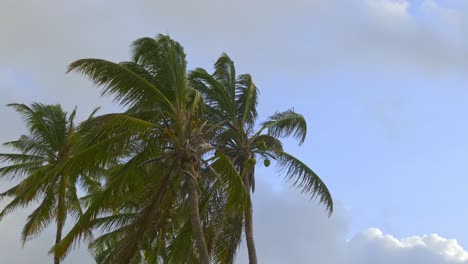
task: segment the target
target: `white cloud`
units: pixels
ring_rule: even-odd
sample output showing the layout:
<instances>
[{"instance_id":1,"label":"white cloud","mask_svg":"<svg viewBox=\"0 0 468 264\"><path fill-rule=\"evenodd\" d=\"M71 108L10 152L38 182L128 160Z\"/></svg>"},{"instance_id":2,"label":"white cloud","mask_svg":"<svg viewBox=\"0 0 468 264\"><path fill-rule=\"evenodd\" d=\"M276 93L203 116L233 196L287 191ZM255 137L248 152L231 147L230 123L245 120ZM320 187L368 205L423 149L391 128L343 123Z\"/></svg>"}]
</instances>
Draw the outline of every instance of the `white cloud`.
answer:
<instances>
[{"instance_id":1,"label":"white cloud","mask_svg":"<svg viewBox=\"0 0 468 264\"><path fill-rule=\"evenodd\" d=\"M444 238L436 234L417 236L399 239L389 234L385 234L380 230L376 228L370 228L355 236L348 244L349 264L363 264L372 263L387 264L398 263L402 264L411 263L420 264L468 263L468 252L461 247L456 240Z\"/></svg>"},{"instance_id":2,"label":"white cloud","mask_svg":"<svg viewBox=\"0 0 468 264\"><path fill-rule=\"evenodd\" d=\"M329 220L323 209L319 206L293 191L275 192L271 190L271 186L261 181L254 199L255 234L260 263L271 264L296 263L341 264L452 264L468 263L468 253L456 240L444 238L436 234L420 235L403 238L398 238L389 234L384 234L379 228L370 228L355 235L348 241L347 237L349 236L348 229L352 216L338 203L334 214ZM244 246L237 259L238 264L248 263Z\"/></svg>"}]
</instances>

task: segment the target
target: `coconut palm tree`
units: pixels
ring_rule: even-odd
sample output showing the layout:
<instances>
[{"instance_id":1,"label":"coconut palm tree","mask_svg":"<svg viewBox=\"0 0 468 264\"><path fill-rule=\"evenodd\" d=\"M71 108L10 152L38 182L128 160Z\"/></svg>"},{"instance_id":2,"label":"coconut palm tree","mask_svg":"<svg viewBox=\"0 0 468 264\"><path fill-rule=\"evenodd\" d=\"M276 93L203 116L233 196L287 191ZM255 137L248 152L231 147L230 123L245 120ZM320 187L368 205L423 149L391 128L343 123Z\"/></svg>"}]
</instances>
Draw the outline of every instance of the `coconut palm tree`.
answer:
<instances>
[{"instance_id":1,"label":"coconut palm tree","mask_svg":"<svg viewBox=\"0 0 468 264\"><path fill-rule=\"evenodd\" d=\"M227 217L228 235L223 236L231 241L225 241L229 246L225 246L228 253L225 253L227 263L232 263L235 252L240 242L243 226L246 238L250 264L257 264L257 259L253 234L252 203L250 193L255 191L255 167L257 159L264 159L264 165L269 167L271 160L275 160L280 170L293 185L302 192L318 198L320 202L324 204L329 214L333 212L333 202L329 191L318 175L303 162L284 151L280 138L290 136L298 139L300 144L304 142L307 130L306 122L303 116L291 110L275 113L260 125L259 129L255 132L257 116L256 106L257 106L258 91L250 75L246 74L237 76L233 61L224 53L214 64L215 71L212 75L202 69L197 69L190 74L191 85L201 92L206 103L207 113L206 118L211 118L213 123L224 122L222 127L216 131L216 135L211 143L220 151L228 155L241 175L245 186L249 191L243 213Z\"/></svg>"},{"instance_id":2,"label":"coconut palm tree","mask_svg":"<svg viewBox=\"0 0 468 264\"><path fill-rule=\"evenodd\" d=\"M190 222L190 237L196 241L196 258L203 264L208 264L210 259L200 216L200 182L203 177L202 170L208 168L227 181L235 181L237 176L239 186L243 185L233 164L227 156L219 152L207 161L205 157L214 150L209 141L216 125L203 118L204 102L200 93L189 85L187 75L185 54L181 45L167 36L160 35L155 38L141 38L132 43L132 61L118 63L97 59L84 59L73 62L69 67L69 71L78 71L89 77L94 83L102 88L102 94L111 94L122 106L127 107L126 112L109 114L94 118L81 127L80 132L82 136L81 152L66 165L70 168L84 167L109 168L116 163L121 164L106 183L102 191L95 196L86 211L72 230L54 250L61 255L65 254L74 241L81 238L81 232L88 227L93 227L100 218L117 213L121 228L118 241L111 249L104 262L119 263L135 262L146 243L153 243L154 236L164 238L169 229L184 216ZM142 189L133 192L134 182L139 180L148 177ZM126 197L130 194L130 203L139 204L130 209L121 207L129 202ZM179 231L179 223L174 228Z\"/></svg>"},{"instance_id":3,"label":"coconut palm tree","mask_svg":"<svg viewBox=\"0 0 468 264\"><path fill-rule=\"evenodd\" d=\"M71 149L77 143L77 138L74 121L76 109L69 114L62 109L60 105L46 105L34 102L30 107L24 104L8 104L12 107L25 119L29 134L23 135L17 140L4 143L4 145L12 148L17 153L0 153L0 160L11 164L0 168L0 177L15 181L18 183L8 190L0 194L0 199L13 198L0 213L0 219L12 212L20 207L25 207L39 200L39 203L35 209L28 217L22 232L21 239L23 243L37 235L55 219L56 225L56 245L62 238L62 232L68 215L78 216L82 213L76 187L81 177L83 184L95 181L86 175L66 170L62 166L72 155ZM58 256L54 254L54 263L58 264L60 260Z\"/></svg>"}]
</instances>

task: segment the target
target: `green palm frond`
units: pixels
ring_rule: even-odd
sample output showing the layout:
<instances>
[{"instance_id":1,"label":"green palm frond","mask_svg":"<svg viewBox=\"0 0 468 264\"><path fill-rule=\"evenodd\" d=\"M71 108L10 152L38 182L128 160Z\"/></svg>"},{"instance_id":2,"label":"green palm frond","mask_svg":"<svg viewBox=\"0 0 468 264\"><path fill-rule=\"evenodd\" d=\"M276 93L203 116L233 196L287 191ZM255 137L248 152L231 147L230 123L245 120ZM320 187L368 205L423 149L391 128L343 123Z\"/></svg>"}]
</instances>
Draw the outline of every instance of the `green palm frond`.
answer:
<instances>
[{"instance_id":1,"label":"green palm frond","mask_svg":"<svg viewBox=\"0 0 468 264\"><path fill-rule=\"evenodd\" d=\"M4 146L9 147L24 154L27 153L30 155L45 156L49 158L50 159L54 157L54 151L50 149L47 145L42 143L41 141L37 141L36 139L29 135L21 135L19 139L14 141L11 141L3 143Z\"/></svg>"},{"instance_id":2,"label":"green palm frond","mask_svg":"<svg viewBox=\"0 0 468 264\"><path fill-rule=\"evenodd\" d=\"M74 122L76 114L76 108L69 113L65 112L60 105L49 105L34 103L29 106L22 104L10 104L23 118L29 131L28 135L23 135L17 140L3 144L20 153L0 153L0 160L9 164L0 168L0 176L12 179L22 179L17 185L0 194L0 199L8 197L12 198L0 213L0 220L17 209L26 207L37 201L37 206L29 216L23 230L21 238L23 243L36 236L42 231L54 220L57 224L56 231L59 239L68 214L79 216L81 212L81 205L77 195L76 182L83 170L74 171L66 166L66 162L74 153L74 146L79 140Z\"/></svg>"},{"instance_id":3,"label":"green palm frond","mask_svg":"<svg viewBox=\"0 0 468 264\"><path fill-rule=\"evenodd\" d=\"M218 80L225 88L231 100L235 100L236 90L236 73L234 63L231 59L227 54L223 53L214 64L215 70L213 74L214 78Z\"/></svg>"},{"instance_id":4,"label":"green palm frond","mask_svg":"<svg viewBox=\"0 0 468 264\"><path fill-rule=\"evenodd\" d=\"M104 86L101 92L103 95L110 94L114 95L114 100L125 106L131 106L138 105L146 109L153 107L155 102L166 107L173 108L171 103L154 83L150 74L143 68L137 64L128 62L123 62L119 64L104 60L96 59L82 59L69 64L68 72L73 71L77 71L87 75L97 86Z\"/></svg>"},{"instance_id":5,"label":"green palm frond","mask_svg":"<svg viewBox=\"0 0 468 264\"><path fill-rule=\"evenodd\" d=\"M30 172L35 170L39 168L43 165L43 161L39 160L39 161L24 162L22 163L5 166L0 168L0 178L4 178L8 180L19 179L21 179L27 176Z\"/></svg>"},{"instance_id":6,"label":"green palm frond","mask_svg":"<svg viewBox=\"0 0 468 264\"><path fill-rule=\"evenodd\" d=\"M299 140L299 143L302 144L305 140L307 132L307 125L305 120L303 116L294 112L293 110L288 110L283 112L277 112L273 115L268 118L268 120L262 123L262 127L256 135L259 135L263 130L267 129L269 135L276 137L283 137L292 136Z\"/></svg>"},{"instance_id":7,"label":"green palm frond","mask_svg":"<svg viewBox=\"0 0 468 264\"><path fill-rule=\"evenodd\" d=\"M139 118L138 117L122 113L116 113L112 114L108 114L100 116L95 118L90 121L83 123L82 128L84 130L88 130L96 133L95 138L107 138L111 135L116 134L125 129L130 130L130 132L134 134L147 133L152 132L152 130L157 130L161 131L165 129L158 125Z\"/></svg>"},{"instance_id":8,"label":"green palm frond","mask_svg":"<svg viewBox=\"0 0 468 264\"><path fill-rule=\"evenodd\" d=\"M54 150L58 150L64 143L64 139L66 134L66 122L67 124L66 114L62 109L60 105L46 105L38 103L33 103L30 107L24 104L8 104L8 106L13 107L17 112L21 114L27 125L34 140L40 143L51 146Z\"/></svg>"},{"instance_id":9,"label":"green palm frond","mask_svg":"<svg viewBox=\"0 0 468 264\"><path fill-rule=\"evenodd\" d=\"M101 108L102 107L95 107L91 112L88 117L87 119L88 121L92 119L95 115Z\"/></svg>"},{"instance_id":10,"label":"green palm frond","mask_svg":"<svg viewBox=\"0 0 468 264\"><path fill-rule=\"evenodd\" d=\"M263 134L256 137L252 138L251 144L252 148L252 150L256 152L256 153L263 154L273 152L283 151L283 145L281 141L275 137L270 135L264 134Z\"/></svg>"},{"instance_id":11,"label":"green palm frond","mask_svg":"<svg viewBox=\"0 0 468 264\"><path fill-rule=\"evenodd\" d=\"M253 127L258 114L256 109L258 101L258 90L254 83L253 84L252 77L248 74L243 74L238 77L237 84L237 96L236 103L238 106L238 120L241 120L242 124L246 124L250 130Z\"/></svg>"},{"instance_id":12,"label":"green palm frond","mask_svg":"<svg viewBox=\"0 0 468 264\"><path fill-rule=\"evenodd\" d=\"M311 169L301 161L289 154L285 152L277 152L277 164L280 170L285 174L285 178L295 187L299 189L303 193L309 194L312 198L318 197L320 203L324 204L329 214L333 213L333 200L331 195L327 187L317 174Z\"/></svg>"},{"instance_id":13,"label":"green palm frond","mask_svg":"<svg viewBox=\"0 0 468 264\"><path fill-rule=\"evenodd\" d=\"M218 178L214 180L220 183L219 184L220 191L226 193L227 197L227 207L232 209L237 208L243 208L244 202L247 197L248 192L246 187L243 182L241 176L230 158L221 152L219 152L216 158L210 166L216 174L213 176Z\"/></svg>"},{"instance_id":14,"label":"green palm frond","mask_svg":"<svg viewBox=\"0 0 468 264\"><path fill-rule=\"evenodd\" d=\"M198 68L193 71L191 71L189 77L191 86L200 91L203 95L208 106L210 106L211 114L218 119L218 122L224 119L225 116L228 116L229 120L235 120L237 116L235 101L231 98L224 86L216 79L205 70L200 68Z\"/></svg>"},{"instance_id":15,"label":"green palm frond","mask_svg":"<svg viewBox=\"0 0 468 264\"><path fill-rule=\"evenodd\" d=\"M29 162L42 161L46 161L47 157L36 155L23 154L11 153L0 153L0 162L19 163Z\"/></svg>"},{"instance_id":16,"label":"green palm frond","mask_svg":"<svg viewBox=\"0 0 468 264\"><path fill-rule=\"evenodd\" d=\"M184 105L187 101L190 92L187 88L186 68L187 64L183 47L177 42L166 35L159 35L155 38L141 38L135 41L132 46L133 56L133 61L139 64L152 73L157 83L164 87L164 94L169 95L169 100L176 103L180 109L184 109Z\"/></svg>"},{"instance_id":17,"label":"green palm frond","mask_svg":"<svg viewBox=\"0 0 468 264\"><path fill-rule=\"evenodd\" d=\"M26 224L23 229L22 234L22 238L23 246L25 242L38 235L41 231L45 229L52 220L54 216L54 213L56 209L56 196L51 188L44 196L39 206L28 216Z\"/></svg>"}]
</instances>

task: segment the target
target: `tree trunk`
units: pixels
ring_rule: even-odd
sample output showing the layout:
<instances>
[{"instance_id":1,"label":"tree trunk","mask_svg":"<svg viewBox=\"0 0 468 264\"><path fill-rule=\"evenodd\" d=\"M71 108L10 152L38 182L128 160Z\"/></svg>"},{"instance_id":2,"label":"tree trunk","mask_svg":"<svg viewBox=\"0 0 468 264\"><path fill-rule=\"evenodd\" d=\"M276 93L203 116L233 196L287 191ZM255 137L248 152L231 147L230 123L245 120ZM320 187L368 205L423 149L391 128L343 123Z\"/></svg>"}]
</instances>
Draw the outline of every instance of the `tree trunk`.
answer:
<instances>
[{"instance_id":1,"label":"tree trunk","mask_svg":"<svg viewBox=\"0 0 468 264\"><path fill-rule=\"evenodd\" d=\"M63 224L60 224L58 220L57 222L57 227L56 236L55 245L56 245L61 241L62 237ZM58 253L54 253L54 264L60 264L60 257L56 254Z\"/></svg>"},{"instance_id":2,"label":"tree trunk","mask_svg":"<svg viewBox=\"0 0 468 264\"><path fill-rule=\"evenodd\" d=\"M249 194L248 201L248 208L246 208L245 215L245 229L247 246L248 250L249 260L249 264L257 264L257 258L255 245L254 241L253 226L253 219L252 214L253 216L252 204L251 199Z\"/></svg>"},{"instance_id":3,"label":"tree trunk","mask_svg":"<svg viewBox=\"0 0 468 264\"><path fill-rule=\"evenodd\" d=\"M190 175L187 174L186 177L188 185L189 191L189 197L190 215L193 234L195 239L198 252L199 256L200 264L209 264L209 257L207 248L204 236L200 218L199 211L199 197L197 185L194 178Z\"/></svg>"},{"instance_id":4,"label":"tree trunk","mask_svg":"<svg viewBox=\"0 0 468 264\"><path fill-rule=\"evenodd\" d=\"M63 228L66 220L66 210L64 207L63 201L63 197L59 197L58 202L58 212L56 222L57 226L56 227L56 233L55 246L61 241L62 237ZM60 264L60 257L55 251L54 254L54 264Z\"/></svg>"},{"instance_id":5,"label":"tree trunk","mask_svg":"<svg viewBox=\"0 0 468 264\"><path fill-rule=\"evenodd\" d=\"M255 245L254 241L253 222L253 215L252 202L250 192L250 177L249 173L247 173L244 178L244 182L248 191L247 203L247 207L245 210L245 219L244 224L246 239L247 246L249 259L249 264L257 264L257 257Z\"/></svg>"}]
</instances>

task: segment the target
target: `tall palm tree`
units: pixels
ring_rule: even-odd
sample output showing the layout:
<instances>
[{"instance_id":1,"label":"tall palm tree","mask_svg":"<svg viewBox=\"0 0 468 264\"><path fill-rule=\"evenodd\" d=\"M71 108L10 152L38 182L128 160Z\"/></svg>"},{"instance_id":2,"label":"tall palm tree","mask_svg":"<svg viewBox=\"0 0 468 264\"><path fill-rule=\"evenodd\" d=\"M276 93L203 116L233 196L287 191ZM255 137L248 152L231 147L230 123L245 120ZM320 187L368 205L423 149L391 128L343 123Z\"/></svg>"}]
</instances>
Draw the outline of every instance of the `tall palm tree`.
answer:
<instances>
[{"instance_id":1,"label":"tall palm tree","mask_svg":"<svg viewBox=\"0 0 468 264\"><path fill-rule=\"evenodd\" d=\"M62 238L63 228L68 215L78 216L82 213L77 191L77 181L81 178L85 182L94 181L88 176L79 174L64 169L62 165L70 158L73 145L77 142L74 120L77 109L68 114L58 105L46 105L34 102L30 107L24 104L10 104L24 119L29 130L29 135L23 135L17 140L4 143L4 145L12 148L17 153L0 153L0 160L11 164L0 168L0 177L15 180L17 184L8 190L0 194L0 199L9 197L13 198L0 213L0 220L19 207L25 207L38 200L39 204L36 208L28 217L21 236L23 244L28 240L35 237L55 219L56 225L56 245ZM59 257L54 254L54 263L60 263Z\"/></svg>"},{"instance_id":2,"label":"tall palm tree","mask_svg":"<svg viewBox=\"0 0 468 264\"><path fill-rule=\"evenodd\" d=\"M277 165L291 183L302 192L318 198L321 203L325 204L327 211L331 214L333 210L333 202L329 191L318 175L303 162L283 150L280 138L288 136L292 136L299 140L300 144L304 142L307 130L306 122L302 115L296 113L292 110L277 112L260 125L259 129L255 131L257 115L256 111L258 91L250 75L246 74L237 76L233 61L224 53L214 64L215 71L212 75L202 69L197 69L190 74L191 85L202 93L207 105L207 118L213 118L213 122L224 122L222 127L218 131L212 143L217 149L227 154L235 165L242 177L244 184L249 191L243 213L239 215L232 215L227 218L229 235L225 236L230 240L226 262L232 264L234 254L240 242L243 224L246 239L250 264L257 264L257 259L253 233L252 204L250 193L255 191L255 167L257 159L263 159L265 166L269 166L272 159L276 161Z\"/></svg>"},{"instance_id":3,"label":"tall palm tree","mask_svg":"<svg viewBox=\"0 0 468 264\"><path fill-rule=\"evenodd\" d=\"M94 83L102 88L102 94L111 94L116 101L128 108L125 112L104 115L93 119L83 125L80 130L82 135L82 152L67 164L69 168L82 167L108 167L116 163L122 163L106 183L102 192L94 197L87 210L72 230L55 250L63 256L73 243L80 238L83 227L94 227L100 217L117 212L123 226L118 242L103 262L126 263L135 262L145 243L152 240L152 236L165 237L168 228L167 223L175 223L178 218L173 215L183 215L190 223L190 233L195 241L197 256L200 264L208 264L210 260L200 216L200 187L199 183L202 179L202 169L208 166L222 177L235 178L237 172L233 164L226 156L219 153L209 161L205 159L207 153L212 152L212 146L208 143L216 126L203 118L204 102L200 93L189 85L187 75L185 54L181 45L167 36L161 34L155 38L141 38L132 43L132 61L118 63L97 59L84 59L73 62L69 67L69 71L78 71L89 77ZM148 176L148 181L142 189L134 193L131 203L139 205L132 208L130 214L121 207L126 201L122 201L122 197L126 197L134 186L132 182Z\"/></svg>"}]
</instances>

